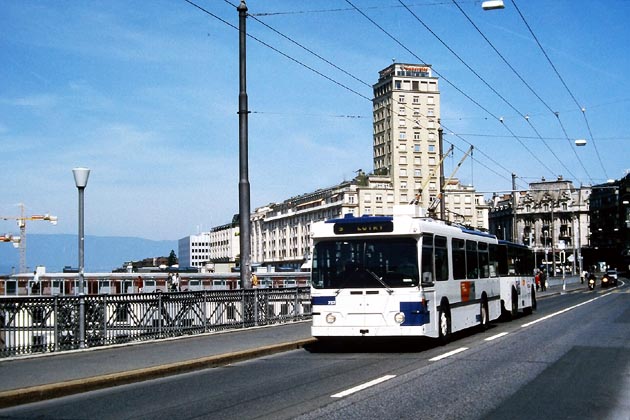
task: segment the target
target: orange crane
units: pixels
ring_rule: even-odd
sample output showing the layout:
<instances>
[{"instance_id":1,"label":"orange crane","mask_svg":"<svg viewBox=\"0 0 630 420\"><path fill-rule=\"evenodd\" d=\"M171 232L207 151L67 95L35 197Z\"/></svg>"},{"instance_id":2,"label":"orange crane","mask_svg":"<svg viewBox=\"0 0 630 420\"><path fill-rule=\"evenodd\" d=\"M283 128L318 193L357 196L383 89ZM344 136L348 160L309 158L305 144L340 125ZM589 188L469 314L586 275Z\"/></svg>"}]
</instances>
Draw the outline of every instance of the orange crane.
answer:
<instances>
[{"instance_id":1,"label":"orange crane","mask_svg":"<svg viewBox=\"0 0 630 420\"><path fill-rule=\"evenodd\" d=\"M25 216L24 205L20 203L21 211L20 216L0 216L0 219L5 220L16 220L20 231L19 239L12 235L8 235L0 236L0 241L7 242L12 241L15 247L17 242L20 252L20 257L19 272L22 273L26 272L26 222L39 220L48 221L56 226L58 218L49 214Z\"/></svg>"}]
</instances>

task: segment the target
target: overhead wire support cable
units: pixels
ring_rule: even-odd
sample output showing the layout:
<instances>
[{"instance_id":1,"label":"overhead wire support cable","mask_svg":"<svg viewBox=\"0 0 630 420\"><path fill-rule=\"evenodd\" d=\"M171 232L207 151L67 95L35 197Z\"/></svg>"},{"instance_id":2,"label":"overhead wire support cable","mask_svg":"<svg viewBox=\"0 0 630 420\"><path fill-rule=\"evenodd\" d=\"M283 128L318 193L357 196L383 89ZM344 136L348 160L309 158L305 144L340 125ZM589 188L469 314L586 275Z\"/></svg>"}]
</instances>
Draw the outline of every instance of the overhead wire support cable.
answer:
<instances>
[{"instance_id":1,"label":"overhead wire support cable","mask_svg":"<svg viewBox=\"0 0 630 420\"><path fill-rule=\"evenodd\" d=\"M280 51L274 47L248 33L249 37L285 57L310 70L324 78L365 99L372 102L372 99L340 83L318 71ZM472 102L494 118L500 121L500 118L496 116L451 82L444 76L435 69L435 73ZM359 11L362 15L385 33L411 54L421 61L423 60L398 41L390 34L382 28L350 2L346 1L354 8L348 10L354 10ZM190 0L183 0L187 3L236 30L239 28ZM292 42L336 68L354 78L365 85L371 87L369 84L353 76L329 61L296 42L291 40ZM482 151L477 148L478 151L497 166L509 173L513 172L504 167L498 162ZM503 178L508 179L490 167L479 161L477 162L490 171ZM417 124L417 121L398 113L394 110L394 114L402 117ZM263 23L263 25L286 38L290 40L289 38L279 33L278 31ZM472 144L459 135L454 134L467 144L472 146ZM228 0L224 0L225 3L236 8L237 6L232 4ZM338 117L359 118L363 117L345 116ZM252 113L264 113L261 111L252 111ZM512 133L515 138L519 138Z\"/></svg>"},{"instance_id":2,"label":"overhead wire support cable","mask_svg":"<svg viewBox=\"0 0 630 420\"><path fill-rule=\"evenodd\" d=\"M542 99L542 98L521 75L498 50L494 45L461 7L456 0L452 0L455 5L458 9L475 29L515 75L550 112L556 116L565 134L565 138L569 139L559 118L558 112L554 111L547 102ZM533 125L528 116L524 117L531 128L537 135L550 152L569 174L574 179L578 179L553 150ZM578 155L577 158L580 160ZM584 165L582 166L585 170Z\"/></svg>"},{"instance_id":3,"label":"overhead wire support cable","mask_svg":"<svg viewBox=\"0 0 630 420\"><path fill-rule=\"evenodd\" d=\"M514 138L518 140L525 149L546 169L552 174L555 173L547 167L537 155L533 153L517 135L504 124L502 119L494 114L459 88L447 78L442 75L436 70L434 69L435 73L448 83L451 86L479 107L497 120L501 122L503 126L507 129ZM358 12L367 19L400 46L415 57L422 62L426 62L412 51L367 15L357 7L349 0L344 0L349 4ZM520 111L516 110L510 103L510 105L519 115L523 115ZM402 2L400 3L409 10Z\"/></svg>"},{"instance_id":4,"label":"overhead wire support cable","mask_svg":"<svg viewBox=\"0 0 630 420\"><path fill-rule=\"evenodd\" d=\"M577 106L583 114L591 140L595 149L601 166L604 172L604 175L608 178L607 174L596 145L586 116L585 109L579 102L559 72L532 29L514 0L511 0L512 4L530 33L543 54L560 81ZM591 176L587 174L591 180ZM575 151L573 147L571 148Z\"/></svg>"},{"instance_id":5,"label":"overhead wire support cable","mask_svg":"<svg viewBox=\"0 0 630 420\"><path fill-rule=\"evenodd\" d=\"M300 61L292 57L260 39L248 33L247 36L252 39L272 50L290 60L304 67L318 75L343 88L370 101L372 100L366 96L343 84ZM202 7L198 5L190 0L182 0L197 8L207 14L219 20L229 26L238 31L239 28ZM226 1L230 5L232 4Z\"/></svg>"}]
</instances>

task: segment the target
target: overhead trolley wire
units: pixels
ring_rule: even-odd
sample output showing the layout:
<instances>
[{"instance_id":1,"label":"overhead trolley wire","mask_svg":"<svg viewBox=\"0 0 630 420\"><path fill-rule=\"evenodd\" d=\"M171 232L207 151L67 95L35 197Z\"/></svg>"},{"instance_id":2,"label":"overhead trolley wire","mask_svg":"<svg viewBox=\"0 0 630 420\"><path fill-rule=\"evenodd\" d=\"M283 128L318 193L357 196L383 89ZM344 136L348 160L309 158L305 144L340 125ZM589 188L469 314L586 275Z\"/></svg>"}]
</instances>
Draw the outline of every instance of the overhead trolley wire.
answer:
<instances>
[{"instance_id":1,"label":"overhead trolley wire","mask_svg":"<svg viewBox=\"0 0 630 420\"><path fill-rule=\"evenodd\" d=\"M553 110L521 75L507 60L468 15L460 6L456 0L451 0L457 8L488 44L517 77L551 113L557 116L557 112ZM578 179L557 155L534 126L528 117L529 116L524 116L528 124L547 148L549 151L564 168L573 179Z\"/></svg>"},{"instance_id":2,"label":"overhead trolley wire","mask_svg":"<svg viewBox=\"0 0 630 420\"><path fill-rule=\"evenodd\" d=\"M372 99L350 88L318 71L261 40L248 33L247 36L296 63L312 71L320 76L369 101L372 102ZM371 85L354 76L308 48L293 40L266 24L255 18L255 20L261 23L266 27L297 45L303 49L347 75L367 86L371 88ZM239 30L236 26L227 21L190 0L183 0L203 12L211 16L234 29ZM499 119L498 117L493 114L442 75L435 71L438 75L453 87L483 110L493 117ZM512 172L493 159L481 150L477 148L478 153L479 152L494 164L509 173ZM396 41L392 36L348 1L353 8L352 10L357 10L389 36ZM478 161L477 162L500 177L509 179L482 162ZM407 120L418 124L417 120L413 120L405 115L392 110L394 114ZM424 61L406 47L399 43L399 45L413 55L419 60ZM452 133L466 143L471 145L473 144L457 134ZM355 118L363 118L359 116L340 116L334 117ZM223 1L229 5L236 8L236 6L227 0ZM269 112L252 111L252 113L267 113ZM517 140L518 138L508 129ZM407 104L407 108L412 109ZM247 14L251 17L253 15ZM443 128L444 126L440 123ZM523 144L526 149L527 147Z\"/></svg>"},{"instance_id":3,"label":"overhead trolley wire","mask_svg":"<svg viewBox=\"0 0 630 420\"><path fill-rule=\"evenodd\" d=\"M608 177L592 134L586 115L586 110L578 101L575 96L566 83L540 42L538 38L533 31L531 27L518 7L515 0L511 0L512 4L519 15L538 46L553 70L573 100L582 113L586 124L589 135L595 149L597 157L606 177ZM572 144L571 147L576 157L585 170L583 163ZM567 140L571 143L567 135ZM592 180L590 174L588 178ZM557 112L556 115L559 119Z\"/></svg>"},{"instance_id":4,"label":"overhead trolley wire","mask_svg":"<svg viewBox=\"0 0 630 420\"><path fill-rule=\"evenodd\" d=\"M349 87L337 81L317 70L283 52L262 40L248 33L247 36L288 59L306 68L320 76L341 87L359 96L371 101L371 99ZM190 0L183 0L191 5L226 24L236 30L239 30L239 28L202 7ZM225 2L231 5L228 1Z\"/></svg>"},{"instance_id":5,"label":"overhead trolley wire","mask_svg":"<svg viewBox=\"0 0 630 420\"><path fill-rule=\"evenodd\" d=\"M349 0L344 0L349 4L358 12L395 42L421 62L426 62L403 44L386 30L357 7ZM495 115L490 111L457 86L447 78L434 69L434 72L450 85L480 108L499 121L503 122L501 118ZM550 173L554 173L537 155L533 153L521 139L511 130L504 124L502 124L514 138L518 140L525 149ZM403 3L399 0L402 5L409 10ZM523 114L514 108L521 116ZM473 71L475 74L483 80L478 74Z\"/></svg>"}]
</instances>

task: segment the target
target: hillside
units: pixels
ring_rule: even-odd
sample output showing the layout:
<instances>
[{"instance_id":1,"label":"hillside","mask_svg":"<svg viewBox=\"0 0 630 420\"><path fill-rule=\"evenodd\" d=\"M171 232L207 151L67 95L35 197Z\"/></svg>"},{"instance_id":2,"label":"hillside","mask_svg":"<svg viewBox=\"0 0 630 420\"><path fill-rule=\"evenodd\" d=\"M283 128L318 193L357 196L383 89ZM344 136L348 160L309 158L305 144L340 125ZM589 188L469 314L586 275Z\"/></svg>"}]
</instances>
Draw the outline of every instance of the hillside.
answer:
<instances>
[{"instance_id":1,"label":"hillside","mask_svg":"<svg viewBox=\"0 0 630 420\"><path fill-rule=\"evenodd\" d=\"M85 236L85 272L110 272L117 267L121 267L124 262L154 257L168 256L173 249L177 255L177 241L156 241L132 237L113 237ZM39 234L27 234L26 263L31 272L36 265L45 265L47 272L61 272L64 266L78 267L78 239L76 235L68 234L55 234L51 235ZM6 274L18 269L19 265L19 250L7 243L0 245L0 274Z\"/></svg>"}]
</instances>

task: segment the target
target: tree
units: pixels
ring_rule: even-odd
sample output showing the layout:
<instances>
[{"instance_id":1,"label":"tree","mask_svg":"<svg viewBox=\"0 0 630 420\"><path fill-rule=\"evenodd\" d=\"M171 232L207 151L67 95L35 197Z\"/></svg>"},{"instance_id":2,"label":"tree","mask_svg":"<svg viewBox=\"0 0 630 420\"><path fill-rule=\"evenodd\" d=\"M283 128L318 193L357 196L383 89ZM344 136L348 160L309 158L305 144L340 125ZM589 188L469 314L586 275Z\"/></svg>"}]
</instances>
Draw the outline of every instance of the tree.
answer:
<instances>
[{"instance_id":1,"label":"tree","mask_svg":"<svg viewBox=\"0 0 630 420\"><path fill-rule=\"evenodd\" d=\"M171 250L168 259L168 266L172 266L178 264L178 259L174 251L175 250Z\"/></svg>"}]
</instances>

